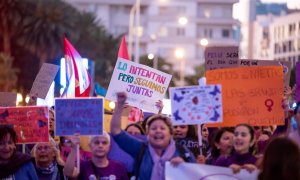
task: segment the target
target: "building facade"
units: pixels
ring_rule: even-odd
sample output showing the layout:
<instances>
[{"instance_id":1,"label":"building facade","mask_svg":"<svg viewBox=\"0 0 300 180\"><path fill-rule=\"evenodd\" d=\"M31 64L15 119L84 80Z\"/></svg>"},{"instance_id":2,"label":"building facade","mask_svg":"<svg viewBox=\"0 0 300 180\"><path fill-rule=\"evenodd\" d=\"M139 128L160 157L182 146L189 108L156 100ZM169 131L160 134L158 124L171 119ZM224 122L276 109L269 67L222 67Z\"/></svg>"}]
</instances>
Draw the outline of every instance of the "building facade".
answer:
<instances>
[{"instance_id":1,"label":"building facade","mask_svg":"<svg viewBox=\"0 0 300 180\"><path fill-rule=\"evenodd\" d=\"M300 11L292 13L291 13L284 16L278 17L274 19L270 26L270 50L272 59L276 60L280 60L291 61L294 66L296 62L300 60Z\"/></svg>"},{"instance_id":2,"label":"building facade","mask_svg":"<svg viewBox=\"0 0 300 180\"><path fill-rule=\"evenodd\" d=\"M194 66L204 64L204 46L200 44L200 40L207 40L209 46L227 46L231 45L235 46L239 46L239 35L237 32L239 24L238 20L233 19L232 14L233 4L238 2L238 0L150 0L141 0L140 17L140 25L139 32L134 34L139 34L140 38L140 43L139 54L144 55L151 53L164 58L175 65L175 69L180 69L182 63L178 63L184 61L186 66L185 70L185 74L192 74ZM95 13L97 18L106 28L109 32L116 36L129 33L129 15L136 0L65 0L80 10ZM175 55L176 49L181 51L180 58ZM177 21L184 16L184 22ZM129 48L134 52L135 47L131 48L129 44Z\"/></svg>"}]
</instances>

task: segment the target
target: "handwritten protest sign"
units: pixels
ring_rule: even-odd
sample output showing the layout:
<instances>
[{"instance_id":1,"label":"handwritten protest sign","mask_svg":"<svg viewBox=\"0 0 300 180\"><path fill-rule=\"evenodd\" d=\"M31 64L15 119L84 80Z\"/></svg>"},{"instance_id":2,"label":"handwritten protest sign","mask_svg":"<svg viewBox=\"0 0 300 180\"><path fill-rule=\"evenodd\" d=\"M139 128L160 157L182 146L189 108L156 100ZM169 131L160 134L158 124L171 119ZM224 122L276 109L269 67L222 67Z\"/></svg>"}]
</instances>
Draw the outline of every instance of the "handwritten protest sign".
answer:
<instances>
[{"instance_id":1,"label":"handwritten protest sign","mask_svg":"<svg viewBox=\"0 0 300 180\"><path fill-rule=\"evenodd\" d=\"M42 99L45 99L47 95L49 89L59 69L59 66L52 64L44 63L39 72L33 84L32 88L30 92L30 95L33 95Z\"/></svg>"},{"instance_id":2,"label":"handwritten protest sign","mask_svg":"<svg viewBox=\"0 0 300 180\"><path fill-rule=\"evenodd\" d=\"M127 103L130 105L156 113L160 110L155 106L156 102L163 99L169 84L172 76L163 72L157 70L144 65L139 64L120 58L118 58L106 96L107 99L111 100L116 101L116 92L127 92Z\"/></svg>"},{"instance_id":3,"label":"handwritten protest sign","mask_svg":"<svg viewBox=\"0 0 300 180\"><path fill-rule=\"evenodd\" d=\"M29 107L18 107L0 108L0 124L3 125L8 124L13 125L14 128L17 134L18 139L17 142L22 144L26 143L47 142L49 141L48 122L48 108L46 107L33 107L27 106Z\"/></svg>"},{"instance_id":4,"label":"handwritten protest sign","mask_svg":"<svg viewBox=\"0 0 300 180\"><path fill-rule=\"evenodd\" d=\"M200 156L200 149L199 145L198 138L177 138L179 139L175 139L177 144L181 144L179 145L184 146L188 148L194 155L196 158L199 154Z\"/></svg>"},{"instance_id":5,"label":"handwritten protest sign","mask_svg":"<svg viewBox=\"0 0 300 180\"><path fill-rule=\"evenodd\" d=\"M78 132L80 135L98 135L103 133L103 120L104 116L103 103L103 98L77 98L75 99L55 99L55 132L57 136L73 135Z\"/></svg>"},{"instance_id":6,"label":"handwritten protest sign","mask_svg":"<svg viewBox=\"0 0 300 180\"><path fill-rule=\"evenodd\" d=\"M211 123L222 122L222 118L223 114L222 109L222 91L220 85L208 85L206 86L195 86L175 88L170 88L171 105L172 113L172 122L174 125L183 124L196 124Z\"/></svg>"},{"instance_id":7,"label":"handwritten protest sign","mask_svg":"<svg viewBox=\"0 0 300 180\"><path fill-rule=\"evenodd\" d=\"M252 172L251 173L244 169L241 169L239 173L233 173L232 169L228 168L215 166L199 164L195 163L180 163L179 166L173 166L170 162L166 162L165 177L166 180L182 179L195 180L256 180L258 175L258 171L257 170Z\"/></svg>"},{"instance_id":8,"label":"handwritten protest sign","mask_svg":"<svg viewBox=\"0 0 300 180\"><path fill-rule=\"evenodd\" d=\"M206 70L210 70L224 68L228 68L234 65L237 65L238 63L239 53L238 55L239 49L239 48L235 46L228 46L224 47L206 47L205 50L204 55L205 53L205 68Z\"/></svg>"},{"instance_id":9,"label":"handwritten protest sign","mask_svg":"<svg viewBox=\"0 0 300 180\"><path fill-rule=\"evenodd\" d=\"M283 83L283 71L281 66L262 66L260 67L246 67L240 68L222 69L207 71L206 74L207 84L222 84L223 116L223 126L234 126L241 123L247 123L251 125L284 125L284 115L282 107Z\"/></svg>"},{"instance_id":10,"label":"handwritten protest sign","mask_svg":"<svg viewBox=\"0 0 300 180\"><path fill-rule=\"evenodd\" d=\"M3 107L15 107L16 105L17 95L16 93L8 92L0 92L0 106Z\"/></svg>"},{"instance_id":11,"label":"handwritten protest sign","mask_svg":"<svg viewBox=\"0 0 300 180\"><path fill-rule=\"evenodd\" d=\"M284 78L285 85L289 85L291 73L291 65L292 65L290 61L285 61L261 60L243 59L229 60L225 58L222 60L207 60L205 64L206 66L206 70L220 69L227 68L247 67L258 66L283 66Z\"/></svg>"}]
</instances>

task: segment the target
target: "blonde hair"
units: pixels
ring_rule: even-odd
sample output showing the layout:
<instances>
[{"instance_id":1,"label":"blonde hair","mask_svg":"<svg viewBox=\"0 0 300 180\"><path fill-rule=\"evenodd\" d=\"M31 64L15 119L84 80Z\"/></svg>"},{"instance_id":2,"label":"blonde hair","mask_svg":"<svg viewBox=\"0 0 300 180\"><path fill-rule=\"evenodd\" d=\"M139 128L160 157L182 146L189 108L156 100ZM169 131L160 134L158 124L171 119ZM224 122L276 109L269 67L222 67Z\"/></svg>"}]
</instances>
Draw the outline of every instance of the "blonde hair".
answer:
<instances>
[{"instance_id":1,"label":"blonde hair","mask_svg":"<svg viewBox=\"0 0 300 180\"><path fill-rule=\"evenodd\" d=\"M53 151L55 155L55 159L57 163L58 164L62 166L66 165L65 164L65 163L61 157L60 154L60 150L58 148L56 143L52 137L50 137L49 140L50 141L46 143L49 143L51 148ZM36 151L39 144L42 144L40 143L36 143L31 151L31 153L32 157L36 158Z\"/></svg>"}]
</instances>

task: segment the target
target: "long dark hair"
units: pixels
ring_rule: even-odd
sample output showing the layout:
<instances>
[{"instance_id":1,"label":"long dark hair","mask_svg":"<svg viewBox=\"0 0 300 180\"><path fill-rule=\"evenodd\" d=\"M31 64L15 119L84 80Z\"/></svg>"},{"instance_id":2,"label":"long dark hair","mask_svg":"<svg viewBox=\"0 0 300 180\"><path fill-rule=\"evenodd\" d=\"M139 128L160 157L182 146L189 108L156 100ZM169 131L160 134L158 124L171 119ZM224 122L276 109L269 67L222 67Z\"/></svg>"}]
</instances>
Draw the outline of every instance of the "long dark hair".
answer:
<instances>
[{"instance_id":1,"label":"long dark hair","mask_svg":"<svg viewBox=\"0 0 300 180\"><path fill-rule=\"evenodd\" d=\"M300 154L299 147L293 142L290 139L286 138L274 138L269 144L266 149L264 154L264 158L262 164L262 170L258 177L259 180L280 179L287 179L300 180Z\"/></svg>"},{"instance_id":2,"label":"long dark hair","mask_svg":"<svg viewBox=\"0 0 300 180\"><path fill-rule=\"evenodd\" d=\"M131 123L133 124L129 124L125 129L126 132L128 128L132 126L138 128L140 130L141 134L141 135L145 135L145 133L143 129L140 125L136 123Z\"/></svg>"},{"instance_id":3,"label":"long dark hair","mask_svg":"<svg viewBox=\"0 0 300 180\"><path fill-rule=\"evenodd\" d=\"M214 137L213 142L211 145L212 145L211 154L212 157L216 158L220 156L220 151L215 144L216 143L218 143L219 145L220 141L220 140L223 134L226 132L234 133L234 132L233 128L225 127L226 128L222 128L217 131Z\"/></svg>"}]
</instances>

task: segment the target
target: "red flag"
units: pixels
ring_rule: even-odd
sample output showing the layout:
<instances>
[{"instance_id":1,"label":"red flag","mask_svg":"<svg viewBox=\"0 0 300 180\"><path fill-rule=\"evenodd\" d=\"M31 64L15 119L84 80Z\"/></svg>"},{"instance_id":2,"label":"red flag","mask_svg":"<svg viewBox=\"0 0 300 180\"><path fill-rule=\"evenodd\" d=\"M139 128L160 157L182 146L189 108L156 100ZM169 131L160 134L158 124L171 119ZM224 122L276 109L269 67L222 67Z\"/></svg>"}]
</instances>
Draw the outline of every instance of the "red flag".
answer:
<instances>
[{"instance_id":1,"label":"red flag","mask_svg":"<svg viewBox=\"0 0 300 180\"><path fill-rule=\"evenodd\" d=\"M128 60L130 60L128 53L126 42L125 36L123 36L122 39L118 53L118 57Z\"/></svg>"},{"instance_id":2,"label":"red flag","mask_svg":"<svg viewBox=\"0 0 300 180\"><path fill-rule=\"evenodd\" d=\"M64 50L66 66L66 76L67 84L64 94L63 92L63 96L70 97L87 97L90 95L91 85L91 79L89 74L85 66L84 65L83 60L78 52L66 38L64 38Z\"/></svg>"}]
</instances>

